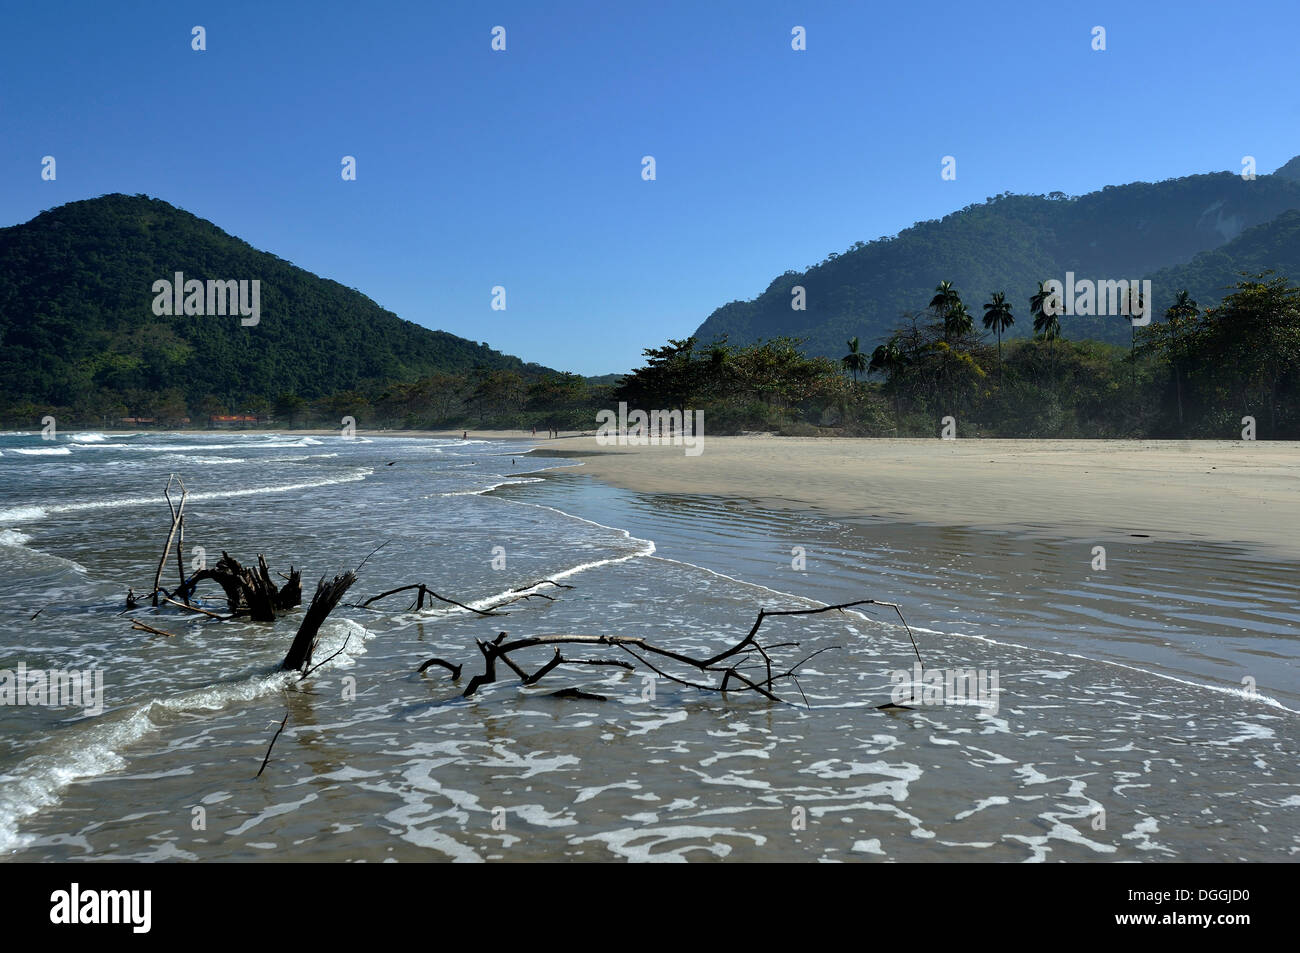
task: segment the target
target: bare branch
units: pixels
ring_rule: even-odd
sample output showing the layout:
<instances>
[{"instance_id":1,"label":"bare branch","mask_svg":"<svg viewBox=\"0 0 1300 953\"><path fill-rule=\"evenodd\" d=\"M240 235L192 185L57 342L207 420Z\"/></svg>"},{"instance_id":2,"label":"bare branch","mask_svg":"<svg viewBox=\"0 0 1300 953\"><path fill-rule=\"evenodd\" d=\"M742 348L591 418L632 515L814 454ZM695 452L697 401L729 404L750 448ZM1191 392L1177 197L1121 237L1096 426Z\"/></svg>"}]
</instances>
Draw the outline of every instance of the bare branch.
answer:
<instances>
[{"instance_id":1,"label":"bare branch","mask_svg":"<svg viewBox=\"0 0 1300 953\"><path fill-rule=\"evenodd\" d=\"M774 665L770 650L797 647L799 642L784 642L765 647L758 639L764 621L775 616L805 616L845 610L867 605L880 605L896 610L906 629L919 662L920 657L915 640L897 605L873 600L859 600L854 602L803 609L779 610L760 609L749 631L735 644L707 658L698 658L654 644L641 637L610 635L565 634L530 636L507 641L507 633L503 632L491 641L477 640L477 645L484 658L484 672L473 677L462 694L467 698L482 686L497 681L497 662L506 665L525 686L534 684L561 665L590 665L613 664L635 671L633 664L620 660L596 659L565 659L559 646L566 644L613 647L619 649L656 674L674 683L705 691L752 691L772 701L783 701L775 693L776 684L787 679L793 682L807 706L808 700L797 677L798 669L822 653L841 646L828 646L815 651L783 670ZM512 653L543 646L551 647L554 654L531 673L514 660ZM662 661L668 661L720 676L718 684L708 684L683 677L668 670ZM420 671L435 663L456 670L460 668L440 660L429 660ZM744 667L758 671L752 676L744 671Z\"/></svg>"},{"instance_id":2,"label":"bare branch","mask_svg":"<svg viewBox=\"0 0 1300 953\"><path fill-rule=\"evenodd\" d=\"M169 596L164 596L164 601L173 606L192 612L202 614L221 621L228 621L236 617L234 615L223 616L198 606L181 603L176 601Z\"/></svg>"},{"instance_id":3,"label":"bare branch","mask_svg":"<svg viewBox=\"0 0 1300 953\"><path fill-rule=\"evenodd\" d=\"M158 635L174 638L175 634L154 627L142 622L137 619L133 618L129 620L133 623L133 628L137 630L146 631Z\"/></svg>"},{"instance_id":4,"label":"bare branch","mask_svg":"<svg viewBox=\"0 0 1300 953\"><path fill-rule=\"evenodd\" d=\"M305 679L310 675L331 661L345 650L348 643L350 641L351 633L349 633L340 649L320 663L303 672L299 680L300 681Z\"/></svg>"},{"instance_id":5,"label":"bare branch","mask_svg":"<svg viewBox=\"0 0 1300 953\"><path fill-rule=\"evenodd\" d=\"M153 585L152 602L153 606L157 607L161 576L167 559L170 554L173 542L181 522L187 492L182 481L176 474L170 474L164 493L172 518L171 527L157 568ZM173 482L179 482L181 490L179 509L172 501L170 494ZM182 572L182 586L184 581Z\"/></svg>"},{"instance_id":6,"label":"bare branch","mask_svg":"<svg viewBox=\"0 0 1300 953\"><path fill-rule=\"evenodd\" d=\"M263 761L255 777L260 777L269 762L271 752L276 741L285 727L290 713L286 708L286 713L279 727L275 733L268 747Z\"/></svg>"},{"instance_id":7,"label":"bare branch","mask_svg":"<svg viewBox=\"0 0 1300 953\"><path fill-rule=\"evenodd\" d=\"M397 593L414 589L419 591L419 596L416 608L422 609L424 598L428 596L448 604L450 604L482 616L492 616L497 614L487 610L481 610L446 597L435 592L422 583L404 585L370 598L355 607L360 608L369 608L372 603Z\"/></svg>"},{"instance_id":8,"label":"bare branch","mask_svg":"<svg viewBox=\"0 0 1300 953\"><path fill-rule=\"evenodd\" d=\"M437 665L447 669L451 672L451 680L456 681L461 677L462 666L447 661L440 658L430 658L421 665L417 671L421 674L425 672L430 666Z\"/></svg>"}]
</instances>

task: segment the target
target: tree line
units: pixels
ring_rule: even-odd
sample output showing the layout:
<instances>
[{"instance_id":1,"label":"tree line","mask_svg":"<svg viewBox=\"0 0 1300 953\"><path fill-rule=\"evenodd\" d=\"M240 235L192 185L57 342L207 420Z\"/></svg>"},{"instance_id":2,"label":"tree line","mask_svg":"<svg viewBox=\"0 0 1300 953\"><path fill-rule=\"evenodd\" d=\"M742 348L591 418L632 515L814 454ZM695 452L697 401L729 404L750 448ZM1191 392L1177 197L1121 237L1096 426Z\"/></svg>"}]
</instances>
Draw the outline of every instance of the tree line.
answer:
<instances>
[{"instance_id":1,"label":"tree line","mask_svg":"<svg viewBox=\"0 0 1300 953\"><path fill-rule=\"evenodd\" d=\"M1176 291L1145 327L1125 315L1109 319L1129 324L1130 347L1067 339L1068 322L1041 283L1027 303L1034 338L1003 343L1001 338L1017 319L1005 296L995 292L983 306L984 334L977 333L971 316L951 283L941 281L925 312L911 315L868 359L867 372L879 375L878 392L889 400L898 432L912 436L933 433L936 419L949 415L965 423L967 435L1062 437L1236 438L1244 431L1243 418L1253 418L1260 438L1293 439L1300 435L1300 291L1284 277L1267 272L1242 276L1220 301L1203 307L1185 290ZM856 341L842 360L847 370L858 366ZM990 332L998 342L995 348L987 344Z\"/></svg>"},{"instance_id":2,"label":"tree line","mask_svg":"<svg viewBox=\"0 0 1300 953\"><path fill-rule=\"evenodd\" d=\"M994 291L980 306L968 306L950 281L941 281L925 307L903 315L889 338L867 353L853 337L840 361L805 353L798 338L777 337L738 347L724 337L704 344L692 336L643 351L644 364L622 377L586 378L571 373L482 366L352 389L310 399L289 391L232 401L211 394L194 401L178 389L130 392L89 414L47 405L14 404L3 413L9 426L29 427L49 412L66 425L108 425L125 416L149 417L162 427L203 426L213 414L248 414L280 427L338 427L345 416L365 428L437 428L594 430L596 412L626 402L630 408L704 410L707 433L762 431L790 435L935 436L945 415L957 419L962 436L1031 437L1136 437L1237 438L1249 416L1259 438L1300 439L1300 290L1283 277L1266 273L1243 276L1220 301L1203 307L1184 290L1171 295L1147 327L1135 327L1127 315L1110 319L1130 323L1129 347L1068 337L1070 317L1061 315L1041 283L1020 316L1006 294ZM1008 330L1025 318L1032 323L1033 338L1005 340Z\"/></svg>"}]
</instances>

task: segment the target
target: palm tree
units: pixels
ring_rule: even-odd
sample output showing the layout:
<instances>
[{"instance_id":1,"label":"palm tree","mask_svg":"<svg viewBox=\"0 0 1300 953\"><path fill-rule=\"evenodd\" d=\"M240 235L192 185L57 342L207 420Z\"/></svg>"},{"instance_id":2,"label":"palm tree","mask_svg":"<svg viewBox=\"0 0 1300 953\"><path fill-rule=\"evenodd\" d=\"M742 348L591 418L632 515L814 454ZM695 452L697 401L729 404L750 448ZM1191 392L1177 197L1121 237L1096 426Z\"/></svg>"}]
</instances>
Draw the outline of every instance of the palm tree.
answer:
<instances>
[{"instance_id":1,"label":"palm tree","mask_svg":"<svg viewBox=\"0 0 1300 953\"><path fill-rule=\"evenodd\" d=\"M1136 366L1135 343L1136 324L1134 322L1134 318L1143 311L1144 304L1141 292L1134 293L1134 289L1130 287L1128 294L1128 318L1130 325L1131 346L1130 350L1131 372L1131 384L1136 389Z\"/></svg>"},{"instance_id":2,"label":"palm tree","mask_svg":"<svg viewBox=\"0 0 1300 953\"><path fill-rule=\"evenodd\" d=\"M887 373L892 372L901 362L902 355L897 336L876 347L872 354L868 368L868 373L880 371Z\"/></svg>"},{"instance_id":3,"label":"palm tree","mask_svg":"<svg viewBox=\"0 0 1300 953\"><path fill-rule=\"evenodd\" d=\"M1178 420L1180 431L1183 425L1183 405L1181 393L1181 370L1178 349L1178 332L1181 321L1195 318L1199 311L1198 303L1191 299L1188 290L1184 289L1178 292L1175 302L1165 313L1170 329L1170 349L1174 356L1174 367L1176 386Z\"/></svg>"},{"instance_id":4,"label":"palm tree","mask_svg":"<svg viewBox=\"0 0 1300 953\"><path fill-rule=\"evenodd\" d=\"M1048 302L1057 297L1053 292L1048 291L1041 280L1038 284L1038 291L1030 298L1031 313L1033 317L1033 328L1035 335L1049 341L1049 350L1052 346L1051 342L1060 336L1061 328L1059 320L1060 307L1059 300L1053 302L1053 306L1049 313L1047 306Z\"/></svg>"},{"instance_id":5,"label":"palm tree","mask_svg":"<svg viewBox=\"0 0 1300 953\"><path fill-rule=\"evenodd\" d=\"M886 342L879 345L873 350L867 372L883 372L892 376L893 372L903 365L903 354L899 344L899 339L896 335ZM899 413L899 399L896 387L894 397L896 418Z\"/></svg>"},{"instance_id":6,"label":"palm tree","mask_svg":"<svg viewBox=\"0 0 1300 953\"><path fill-rule=\"evenodd\" d=\"M983 320L984 327L995 331L998 339L999 367L999 380L1001 377L1002 358L1001 337L1003 331L1011 327L1015 323L1011 305L1006 301L1004 292L997 292L992 294L991 301L983 306L985 313Z\"/></svg>"},{"instance_id":7,"label":"palm tree","mask_svg":"<svg viewBox=\"0 0 1300 953\"><path fill-rule=\"evenodd\" d=\"M936 292L929 305L939 319L944 322L945 330L945 337L949 337L950 324L949 317L961 304L960 294L953 288L951 281L943 280L936 287Z\"/></svg>"},{"instance_id":8,"label":"palm tree","mask_svg":"<svg viewBox=\"0 0 1300 953\"><path fill-rule=\"evenodd\" d=\"M857 382L857 374L868 370L868 361L866 355L859 351L859 338L856 336L848 340L847 345L850 352L840 360L845 369L852 373L855 385Z\"/></svg>"},{"instance_id":9,"label":"palm tree","mask_svg":"<svg viewBox=\"0 0 1300 953\"><path fill-rule=\"evenodd\" d=\"M954 288L950 281L943 280L936 287L936 293L928 306L935 311L938 317L944 317L949 306L956 301L960 300L959 294Z\"/></svg>"},{"instance_id":10,"label":"palm tree","mask_svg":"<svg viewBox=\"0 0 1300 953\"><path fill-rule=\"evenodd\" d=\"M944 333L945 339L957 338L970 333L974 327L973 319L963 302L958 299L951 307L945 320L945 328Z\"/></svg>"}]
</instances>

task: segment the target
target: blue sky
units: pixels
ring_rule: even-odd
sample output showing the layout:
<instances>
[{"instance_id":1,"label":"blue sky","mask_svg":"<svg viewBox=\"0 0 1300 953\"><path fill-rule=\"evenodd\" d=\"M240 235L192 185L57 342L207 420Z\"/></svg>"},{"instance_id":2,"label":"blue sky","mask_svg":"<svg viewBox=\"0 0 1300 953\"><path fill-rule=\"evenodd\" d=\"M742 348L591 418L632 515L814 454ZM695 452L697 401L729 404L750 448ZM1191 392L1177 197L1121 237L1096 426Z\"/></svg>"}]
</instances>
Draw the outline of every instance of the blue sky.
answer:
<instances>
[{"instance_id":1,"label":"blue sky","mask_svg":"<svg viewBox=\"0 0 1300 953\"><path fill-rule=\"evenodd\" d=\"M1248 154L1268 173L1300 151L1293 44L1300 18L1295 2L998 2L959 4L620 2L603 3L54 3L9 4L0 33L0 225L16 224L59 204L111 192L146 193L185 208L265 250L361 291L401 316L551 366L591 374L627 370L646 348L691 333L718 305L758 295L777 274L1005 191L1082 193L1110 184L1240 168ZM57 181L41 181L43 155L57 158ZM344 154L357 157L357 181L339 176ZM939 177L943 155L957 157L956 181ZM207 51L190 49L194 25L207 28ZM807 51L791 50L791 28L806 27ZM491 51L491 29L506 27L506 52ZM495 285L507 288L507 310L489 308ZM640 177L644 154L656 157L656 181ZM1095 25L1106 27L1106 52L1090 48Z\"/></svg>"}]
</instances>

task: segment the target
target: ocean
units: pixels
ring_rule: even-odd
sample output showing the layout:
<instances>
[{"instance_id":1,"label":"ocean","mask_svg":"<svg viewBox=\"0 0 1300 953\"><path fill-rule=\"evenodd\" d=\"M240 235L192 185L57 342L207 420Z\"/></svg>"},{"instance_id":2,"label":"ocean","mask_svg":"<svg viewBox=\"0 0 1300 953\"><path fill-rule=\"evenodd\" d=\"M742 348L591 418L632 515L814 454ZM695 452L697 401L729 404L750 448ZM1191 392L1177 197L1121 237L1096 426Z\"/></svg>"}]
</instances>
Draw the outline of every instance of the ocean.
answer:
<instances>
[{"instance_id":1,"label":"ocean","mask_svg":"<svg viewBox=\"0 0 1300 953\"><path fill-rule=\"evenodd\" d=\"M0 435L0 673L87 672L102 680L102 709L50 703L0 705L0 855L8 860L429 861L1289 861L1300 851L1300 617L1293 562L1236 548L1133 540L1108 547L1106 570L1093 570L1089 549L1050 534L909 525L839 513L770 510L738 499L634 494L590 479L577 459L538 458L524 442L385 436L139 432ZM776 688L781 700L691 688L642 667L560 666L529 687L507 672L466 699L462 689L484 664L475 640L557 634L634 636L694 658L713 655L742 639L761 609L801 609L866 599L899 604L912 634L889 607L767 618L760 637L781 662L813 657ZM162 490L173 472L187 484L184 560L188 569L229 553L247 566L263 553L273 573L303 570L304 609L318 580L359 566L358 581L324 626L312 675L277 672L304 610L268 623L217 620L171 608L124 610L127 588L147 594L171 522ZM490 618L440 601L417 611L408 592L359 608L368 597L415 582L476 609L528 592ZM198 590L208 609L225 614L222 592L210 581ZM612 646L565 655L634 661ZM464 666L459 681L437 666L418 671L433 656ZM697 681L699 672L663 662L666 674ZM551 656L540 647L519 658L534 669ZM133 618L174 634L170 638L131 628ZM177 584L175 555L164 566L163 586Z\"/></svg>"}]
</instances>

